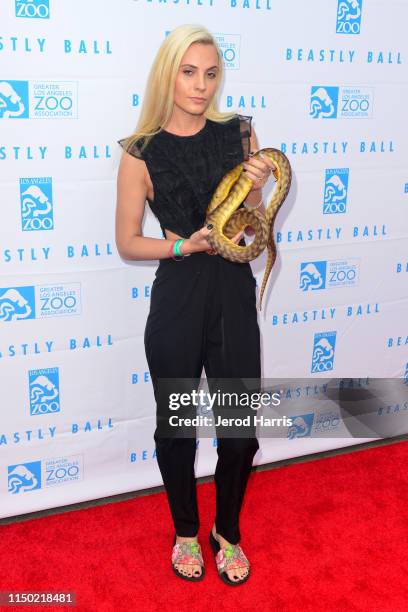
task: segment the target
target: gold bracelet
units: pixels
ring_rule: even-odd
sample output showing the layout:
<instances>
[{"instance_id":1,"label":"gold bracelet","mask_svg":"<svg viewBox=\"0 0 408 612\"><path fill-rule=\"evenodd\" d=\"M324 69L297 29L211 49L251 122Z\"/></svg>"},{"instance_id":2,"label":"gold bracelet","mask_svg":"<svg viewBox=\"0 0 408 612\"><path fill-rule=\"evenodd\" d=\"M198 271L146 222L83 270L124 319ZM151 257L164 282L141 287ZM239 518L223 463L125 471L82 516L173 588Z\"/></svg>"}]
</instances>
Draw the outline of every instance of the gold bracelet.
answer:
<instances>
[{"instance_id":1,"label":"gold bracelet","mask_svg":"<svg viewBox=\"0 0 408 612\"><path fill-rule=\"evenodd\" d=\"M263 200L262 196L261 199L259 203L255 206L248 206L246 202L243 203L244 207L249 210L254 210L258 208L262 204Z\"/></svg>"}]
</instances>

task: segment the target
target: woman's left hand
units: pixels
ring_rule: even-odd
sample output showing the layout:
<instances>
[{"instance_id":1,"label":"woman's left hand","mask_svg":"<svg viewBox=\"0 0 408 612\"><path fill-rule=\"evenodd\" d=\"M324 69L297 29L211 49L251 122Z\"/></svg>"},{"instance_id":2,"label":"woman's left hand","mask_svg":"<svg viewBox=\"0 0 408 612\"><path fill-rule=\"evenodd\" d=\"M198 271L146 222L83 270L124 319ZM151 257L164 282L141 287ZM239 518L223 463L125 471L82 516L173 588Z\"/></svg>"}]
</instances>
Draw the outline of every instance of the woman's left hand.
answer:
<instances>
[{"instance_id":1,"label":"woman's left hand","mask_svg":"<svg viewBox=\"0 0 408 612\"><path fill-rule=\"evenodd\" d=\"M250 192L261 190L264 186L269 178L273 169L275 169L274 163L267 157L261 155L261 159L254 159L253 157L256 152L251 152L248 159L243 163L244 171L247 177L253 181L253 185Z\"/></svg>"}]
</instances>

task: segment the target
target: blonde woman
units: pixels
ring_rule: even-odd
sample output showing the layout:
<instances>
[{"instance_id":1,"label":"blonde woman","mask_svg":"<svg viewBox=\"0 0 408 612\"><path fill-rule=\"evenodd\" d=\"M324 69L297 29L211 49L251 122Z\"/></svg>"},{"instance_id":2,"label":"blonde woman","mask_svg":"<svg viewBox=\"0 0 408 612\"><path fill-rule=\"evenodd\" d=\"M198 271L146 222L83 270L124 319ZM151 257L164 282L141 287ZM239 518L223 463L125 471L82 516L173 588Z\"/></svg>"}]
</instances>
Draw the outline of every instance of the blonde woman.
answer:
<instances>
[{"instance_id":1,"label":"blonde woman","mask_svg":"<svg viewBox=\"0 0 408 612\"><path fill-rule=\"evenodd\" d=\"M256 308L256 283L249 264L233 263L214 253L206 239L212 228L204 226L206 209L216 186L227 171L245 160L245 171L254 184L244 204L264 212L261 191L271 173L272 162L252 159L250 153L259 149L250 117L217 111L217 96L223 77L223 60L215 39L205 27L186 25L174 29L163 42L152 66L136 131L128 138L118 141L124 149L118 172L116 226L116 243L120 255L127 260L160 260L151 291L151 302L145 330L145 350L157 406L157 425L154 435L157 457L175 529L171 561L174 572L183 579L197 581L204 577L204 563L197 537L199 526L194 465L196 450L196 437L173 434L174 428L168 428L169 390L196 389L204 366L207 378L260 378L260 340ZM240 545L239 515L254 456L260 444L254 435L243 437L220 437L217 430L217 463L214 477L216 492L216 516L209 536L219 575L227 585L237 586L249 578L249 562ZM146 200L160 223L163 239L142 236L142 224ZM232 239L245 246L242 231ZM173 387L159 385L164 380L174 382Z\"/></svg>"}]
</instances>

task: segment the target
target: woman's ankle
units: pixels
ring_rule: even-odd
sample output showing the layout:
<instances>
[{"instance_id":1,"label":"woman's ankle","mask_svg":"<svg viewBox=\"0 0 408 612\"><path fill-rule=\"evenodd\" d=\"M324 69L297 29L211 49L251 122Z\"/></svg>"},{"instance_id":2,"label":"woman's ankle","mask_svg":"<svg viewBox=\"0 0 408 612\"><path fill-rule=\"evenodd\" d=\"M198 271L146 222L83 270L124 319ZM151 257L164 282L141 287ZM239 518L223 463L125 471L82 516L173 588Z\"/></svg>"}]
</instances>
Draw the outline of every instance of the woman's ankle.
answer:
<instances>
[{"instance_id":1,"label":"woman's ankle","mask_svg":"<svg viewBox=\"0 0 408 612\"><path fill-rule=\"evenodd\" d=\"M218 534L215 524L214 524L211 531L214 538L219 542L222 537L220 534Z\"/></svg>"},{"instance_id":2,"label":"woman's ankle","mask_svg":"<svg viewBox=\"0 0 408 612\"><path fill-rule=\"evenodd\" d=\"M196 541L198 536L198 534L195 536L179 536L177 533L176 535L176 539L180 541Z\"/></svg>"}]
</instances>

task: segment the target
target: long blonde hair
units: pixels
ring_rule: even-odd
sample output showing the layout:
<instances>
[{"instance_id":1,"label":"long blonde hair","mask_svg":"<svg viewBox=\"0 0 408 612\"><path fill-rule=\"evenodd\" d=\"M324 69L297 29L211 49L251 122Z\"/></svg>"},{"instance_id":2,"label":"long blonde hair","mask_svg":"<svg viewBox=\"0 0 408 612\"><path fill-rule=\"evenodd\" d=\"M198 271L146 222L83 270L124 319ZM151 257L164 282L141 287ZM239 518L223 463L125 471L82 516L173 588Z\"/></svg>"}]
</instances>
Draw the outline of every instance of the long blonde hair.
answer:
<instances>
[{"instance_id":1,"label":"long blonde hair","mask_svg":"<svg viewBox=\"0 0 408 612\"><path fill-rule=\"evenodd\" d=\"M144 137L142 149L146 146L151 137L161 131L170 119L173 108L175 83L182 58L192 43L199 43L213 45L217 52L219 69L217 79L217 89L209 105L204 114L206 118L219 122L225 122L237 114L233 112L219 112L218 107L218 94L224 74L224 70L222 54L214 37L205 27L198 25L181 25L173 30L165 39L159 49L150 71L138 122L134 133L125 140L125 149L130 149L134 142Z\"/></svg>"}]
</instances>

